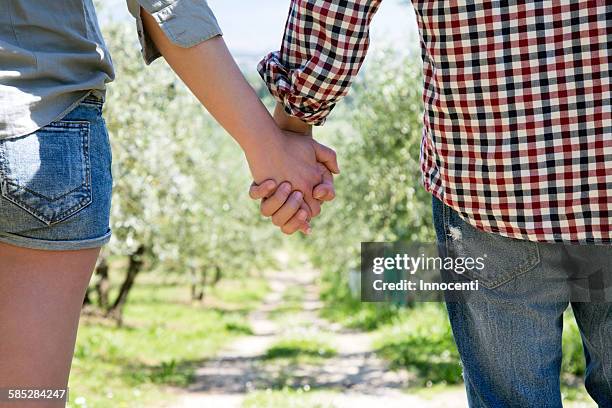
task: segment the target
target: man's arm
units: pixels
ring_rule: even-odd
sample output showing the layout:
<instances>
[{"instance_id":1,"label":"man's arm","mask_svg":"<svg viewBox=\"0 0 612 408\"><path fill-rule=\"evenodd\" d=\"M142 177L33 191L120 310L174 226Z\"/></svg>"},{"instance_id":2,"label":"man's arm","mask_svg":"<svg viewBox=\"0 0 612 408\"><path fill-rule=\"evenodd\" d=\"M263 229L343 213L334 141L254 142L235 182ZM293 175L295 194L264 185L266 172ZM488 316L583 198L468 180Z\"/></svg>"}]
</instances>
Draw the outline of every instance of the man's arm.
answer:
<instances>
[{"instance_id":1,"label":"man's arm","mask_svg":"<svg viewBox=\"0 0 612 408\"><path fill-rule=\"evenodd\" d=\"M371 21L382 0L355 0L351 1L335 0L292 0L281 49L266 56L258 65L258 71L277 101L274 118L281 129L312 136L312 125L322 125L338 101L348 93L351 84L361 68L369 46L369 29ZM276 211L283 210L282 197L270 205L270 198L277 185L270 181L260 185L251 185L250 196L254 199L262 199L262 203ZM330 172L324 172L324 182L315 188L313 197L322 201L334 200L333 178ZM289 231L297 230L300 224L296 219L292 219L282 227Z\"/></svg>"},{"instance_id":2,"label":"man's arm","mask_svg":"<svg viewBox=\"0 0 612 408\"><path fill-rule=\"evenodd\" d=\"M369 29L371 21L382 0L292 0L281 49L280 51L270 53L259 63L258 70L272 94L290 117L294 117L310 125L322 125L338 101L347 94L351 84L361 68L369 46Z\"/></svg>"}]
</instances>

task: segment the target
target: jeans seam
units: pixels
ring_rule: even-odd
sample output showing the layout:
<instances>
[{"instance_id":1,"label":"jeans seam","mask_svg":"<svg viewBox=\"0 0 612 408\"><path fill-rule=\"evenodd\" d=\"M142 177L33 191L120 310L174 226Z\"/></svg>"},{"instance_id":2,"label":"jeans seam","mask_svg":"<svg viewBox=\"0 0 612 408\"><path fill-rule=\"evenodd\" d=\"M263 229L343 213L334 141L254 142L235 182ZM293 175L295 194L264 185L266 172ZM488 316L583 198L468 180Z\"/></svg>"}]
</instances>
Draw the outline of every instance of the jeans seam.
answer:
<instances>
[{"instance_id":1,"label":"jeans seam","mask_svg":"<svg viewBox=\"0 0 612 408\"><path fill-rule=\"evenodd\" d=\"M612 395L612 385L609 378L605 375L606 371L605 366L606 368L606 363L605 354L601 359L602 368L603 374L604 379L607 385L610 392L610 395ZM599 338L601 345L601 350L605 350L605 347L603 343L604 336L603 329L603 325L599 325L598 330L599 328L598 337ZM606 317L607 315L609 313L606 313Z\"/></svg>"}]
</instances>

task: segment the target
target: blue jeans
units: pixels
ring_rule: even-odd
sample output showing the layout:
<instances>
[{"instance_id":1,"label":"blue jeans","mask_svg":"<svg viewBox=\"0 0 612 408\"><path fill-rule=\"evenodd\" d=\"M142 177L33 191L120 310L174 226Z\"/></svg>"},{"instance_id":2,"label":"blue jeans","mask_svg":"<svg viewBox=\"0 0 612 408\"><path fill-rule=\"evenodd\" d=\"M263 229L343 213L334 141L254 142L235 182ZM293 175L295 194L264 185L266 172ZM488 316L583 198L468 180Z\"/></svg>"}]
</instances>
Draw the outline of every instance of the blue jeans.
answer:
<instances>
[{"instance_id":1,"label":"blue jeans","mask_svg":"<svg viewBox=\"0 0 612 408\"><path fill-rule=\"evenodd\" d=\"M483 289L464 295L455 293L452 299L447 298L447 307L453 332L462 361L469 404L471 408L561 408L560 373L562 353L563 312L571 305L582 337L587 366L585 382L588 392L601 408L612 408L612 303L606 297L603 301L585 302L572 301L573 291L584 289L580 285L576 288L568 284L568 279L578 270L597 270L608 283L612 272L612 246L551 244L522 241L480 231L461 219L455 211L434 198L433 205L434 221L442 256L486 257L485 270L468 273L460 279L478 279Z\"/></svg>"},{"instance_id":2,"label":"blue jeans","mask_svg":"<svg viewBox=\"0 0 612 408\"><path fill-rule=\"evenodd\" d=\"M75 250L100 247L110 239L109 223L112 189L111 162L111 151L108 135L102 115L102 101L94 96L88 96L63 118L48 125L31 134L20 137L0 140L0 242L22 247L45 250Z\"/></svg>"}]
</instances>

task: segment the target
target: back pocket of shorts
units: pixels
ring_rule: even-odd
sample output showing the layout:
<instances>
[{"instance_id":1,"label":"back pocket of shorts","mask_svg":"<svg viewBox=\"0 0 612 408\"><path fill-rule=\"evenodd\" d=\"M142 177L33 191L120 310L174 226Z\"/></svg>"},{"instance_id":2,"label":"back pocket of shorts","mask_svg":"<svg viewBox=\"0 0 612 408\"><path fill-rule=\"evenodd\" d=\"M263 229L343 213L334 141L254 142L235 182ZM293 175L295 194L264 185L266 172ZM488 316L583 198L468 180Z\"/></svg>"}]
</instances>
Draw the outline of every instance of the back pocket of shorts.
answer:
<instances>
[{"instance_id":1,"label":"back pocket of shorts","mask_svg":"<svg viewBox=\"0 0 612 408\"><path fill-rule=\"evenodd\" d=\"M92 201L89 148L89 123L85 121L58 121L46 126L32 134L14 139L0 140L0 164L1 192L3 197L31 214L47 225L55 224L64 220L89 205Z\"/></svg>"}]
</instances>

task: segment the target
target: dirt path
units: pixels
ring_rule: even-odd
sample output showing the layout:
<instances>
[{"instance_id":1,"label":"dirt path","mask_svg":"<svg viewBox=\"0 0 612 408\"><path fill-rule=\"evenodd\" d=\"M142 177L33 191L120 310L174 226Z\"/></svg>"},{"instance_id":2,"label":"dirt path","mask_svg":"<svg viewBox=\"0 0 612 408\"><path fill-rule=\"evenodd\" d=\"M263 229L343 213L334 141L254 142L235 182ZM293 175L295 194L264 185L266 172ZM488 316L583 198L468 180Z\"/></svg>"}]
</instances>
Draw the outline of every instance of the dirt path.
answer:
<instances>
[{"instance_id":1,"label":"dirt path","mask_svg":"<svg viewBox=\"0 0 612 408\"><path fill-rule=\"evenodd\" d=\"M247 394L256 390L278 389L284 386L316 391L316 405L338 408L350 407L354 408L380 406L387 408L401 407L440 408L466 407L464 391L458 389L438 394L432 399L408 394L403 390L410 384L411 376L406 372L389 371L387 364L374 355L370 334L362 332L345 330L320 318L317 313L321 306L315 282L316 272L306 269L287 273L276 273L270 276L271 291L260 308L250 315L250 322L254 335L244 337L230 344L215 358L196 371L196 380L172 407L177 408L240 408ZM317 364L280 365L261 360L271 345L288 336L301 338L324 337L337 350L337 354ZM295 294L295 287L302 288L301 308L288 308L287 291L292 289Z\"/></svg>"}]
</instances>

